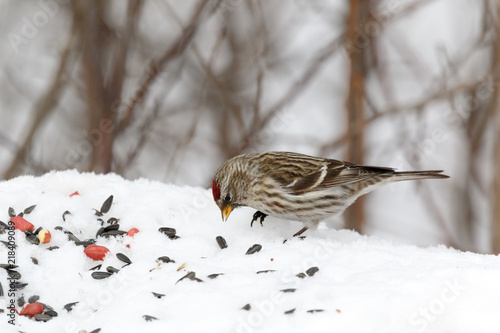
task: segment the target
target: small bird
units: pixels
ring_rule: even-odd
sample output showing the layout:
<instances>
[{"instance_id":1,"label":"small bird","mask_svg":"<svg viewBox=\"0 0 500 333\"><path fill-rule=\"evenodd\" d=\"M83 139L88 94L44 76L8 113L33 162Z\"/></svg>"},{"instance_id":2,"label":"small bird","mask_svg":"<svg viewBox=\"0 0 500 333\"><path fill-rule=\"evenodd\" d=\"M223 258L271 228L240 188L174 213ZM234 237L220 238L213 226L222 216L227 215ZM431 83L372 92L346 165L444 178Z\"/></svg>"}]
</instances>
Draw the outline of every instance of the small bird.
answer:
<instances>
[{"instance_id":1,"label":"small bird","mask_svg":"<svg viewBox=\"0 0 500 333\"><path fill-rule=\"evenodd\" d=\"M393 168L366 166L330 159L289 152L266 152L239 155L224 162L216 172L212 185L213 199L221 211L224 222L234 209L243 206L248 206L257 210L252 219L251 226L259 218L261 225L267 215L283 219L301 221L306 226L293 235L298 237L309 228L316 228L320 221L327 217L340 214L360 196L372 191L382 185L399 181L425 179L437 179L450 178L440 170L396 172Z\"/></svg>"}]
</instances>

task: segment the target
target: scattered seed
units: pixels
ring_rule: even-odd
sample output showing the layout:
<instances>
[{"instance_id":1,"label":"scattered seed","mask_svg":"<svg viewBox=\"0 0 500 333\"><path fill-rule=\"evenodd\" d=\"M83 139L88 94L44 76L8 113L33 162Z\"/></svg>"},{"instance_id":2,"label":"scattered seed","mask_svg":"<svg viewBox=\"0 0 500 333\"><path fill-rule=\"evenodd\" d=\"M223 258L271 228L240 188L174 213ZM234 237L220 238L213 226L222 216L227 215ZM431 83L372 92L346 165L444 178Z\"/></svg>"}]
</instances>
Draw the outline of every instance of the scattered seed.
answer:
<instances>
[{"instance_id":1,"label":"scattered seed","mask_svg":"<svg viewBox=\"0 0 500 333\"><path fill-rule=\"evenodd\" d=\"M100 217L103 216L103 213L98 210L94 209L95 213L95 215Z\"/></svg>"},{"instance_id":2,"label":"scattered seed","mask_svg":"<svg viewBox=\"0 0 500 333\"><path fill-rule=\"evenodd\" d=\"M77 242L81 242L81 240L79 239L71 233L68 233L67 235L69 240L70 240L76 243Z\"/></svg>"},{"instance_id":3,"label":"scattered seed","mask_svg":"<svg viewBox=\"0 0 500 333\"><path fill-rule=\"evenodd\" d=\"M224 275L224 273L214 273L216 274L211 274L207 276L208 278L213 279L214 279L220 275Z\"/></svg>"},{"instance_id":4,"label":"scattered seed","mask_svg":"<svg viewBox=\"0 0 500 333\"><path fill-rule=\"evenodd\" d=\"M9 227L5 222L1 221L0 222L0 226L5 229L8 229Z\"/></svg>"},{"instance_id":5,"label":"scattered seed","mask_svg":"<svg viewBox=\"0 0 500 333\"><path fill-rule=\"evenodd\" d=\"M105 228L106 227L100 227L96 233L96 236L95 237L97 238L104 232Z\"/></svg>"},{"instance_id":6,"label":"scattered seed","mask_svg":"<svg viewBox=\"0 0 500 333\"><path fill-rule=\"evenodd\" d=\"M177 281L176 284L181 281L187 278L191 280L199 282L203 282L204 281L196 277L196 273L192 271L191 271Z\"/></svg>"},{"instance_id":7,"label":"scattered seed","mask_svg":"<svg viewBox=\"0 0 500 333\"><path fill-rule=\"evenodd\" d=\"M62 217L63 221L66 221L66 215L69 215L67 214L71 215L71 212L67 210L62 214Z\"/></svg>"},{"instance_id":8,"label":"scattered seed","mask_svg":"<svg viewBox=\"0 0 500 333\"><path fill-rule=\"evenodd\" d=\"M97 270L101 269L102 265L103 264L99 264L99 265L93 267L88 270Z\"/></svg>"},{"instance_id":9,"label":"scattered seed","mask_svg":"<svg viewBox=\"0 0 500 333\"><path fill-rule=\"evenodd\" d=\"M11 283L10 285L12 289L17 290L21 290L25 288L28 284L29 283L14 282L16 283Z\"/></svg>"},{"instance_id":10,"label":"scattered seed","mask_svg":"<svg viewBox=\"0 0 500 333\"><path fill-rule=\"evenodd\" d=\"M64 304L64 308L67 312L71 312L72 308L77 304L79 303L78 301L76 302L69 303L65 305Z\"/></svg>"},{"instance_id":11,"label":"scattered seed","mask_svg":"<svg viewBox=\"0 0 500 333\"><path fill-rule=\"evenodd\" d=\"M160 299L166 295L164 294L163 294L152 292L152 293L156 298Z\"/></svg>"},{"instance_id":12,"label":"scattered seed","mask_svg":"<svg viewBox=\"0 0 500 333\"><path fill-rule=\"evenodd\" d=\"M98 328L94 330L89 333L99 333L101 330L101 328Z\"/></svg>"},{"instance_id":13,"label":"scattered seed","mask_svg":"<svg viewBox=\"0 0 500 333\"><path fill-rule=\"evenodd\" d=\"M100 224L102 227L104 224L104 220L103 220L99 218L97 220Z\"/></svg>"},{"instance_id":14,"label":"scattered seed","mask_svg":"<svg viewBox=\"0 0 500 333\"><path fill-rule=\"evenodd\" d=\"M15 248L13 249L17 248L17 244L16 246L15 244L11 242L10 244L6 241L0 241L2 243L7 247L10 248Z\"/></svg>"},{"instance_id":15,"label":"scattered seed","mask_svg":"<svg viewBox=\"0 0 500 333\"><path fill-rule=\"evenodd\" d=\"M116 255L119 260L126 263L127 264L131 264L132 262L125 254L121 253L117 253Z\"/></svg>"},{"instance_id":16,"label":"scattered seed","mask_svg":"<svg viewBox=\"0 0 500 333\"><path fill-rule=\"evenodd\" d=\"M44 228L40 227L36 229L33 233L36 235L38 235L38 233ZM26 230L28 230L27 228Z\"/></svg>"},{"instance_id":17,"label":"scattered seed","mask_svg":"<svg viewBox=\"0 0 500 333\"><path fill-rule=\"evenodd\" d=\"M58 315L58 313L56 311L52 310L46 310L48 311L44 311L44 315L45 314L51 317L57 317Z\"/></svg>"},{"instance_id":18,"label":"scattered seed","mask_svg":"<svg viewBox=\"0 0 500 333\"><path fill-rule=\"evenodd\" d=\"M146 321L150 321L157 320L159 319L153 316L147 315L143 315L143 317Z\"/></svg>"},{"instance_id":19,"label":"scattered seed","mask_svg":"<svg viewBox=\"0 0 500 333\"><path fill-rule=\"evenodd\" d=\"M180 237L176 236L176 229L174 228L166 227L162 227L157 230L162 233L163 233L169 237L171 239L176 239Z\"/></svg>"},{"instance_id":20,"label":"scattered seed","mask_svg":"<svg viewBox=\"0 0 500 333\"><path fill-rule=\"evenodd\" d=\"M287 288L289 289L284 289L280 290L281 292L288 293L292 293L296 291L296 289L294 288Z\"/></svg>"},{"instance_id":21,"label":"scattered seed","mask_svg":"<svg viewBox=\"0 0 500 333\"><path fill-rule=\"evenodd\" d=\"M15 280L21 279L22 276L21 275L19 272L12 270L7 270L7 273L9 277L9 279L17 279Z\"/></svg>"},{"instance_id":22,"label":"scattered seed","mask_svg":"<svg viewBox=\"0 0 500 333\"><path fill-rule=\"evenodd\" d=\"M36 207L36 205L31 205L33 206L30 206L24 209L26 210L22 211L25 213L23 214L30 214Z\"/></svg>"},{"instance_id":23,"label":"scattered seed","mask_svg":"<svg viewBox=\"0 0 500 333\"><path fill-rule=\"evenodd\" d=\"M26 238L31 244L38 245L40 244L40 242L39 238L35 235L31 233L31 234L26 235Z\"/></svg>"},{"instance_id":24,"label":"scattered seed","mask_svg":"<svg viewBox=\"0 0 500 333\"><path fill-rule=\"evenodd\" d=\"M38 265L38 259L34 258L35 257L30 257L33 263L33 264Z\"/></svg>"},{"instance_id":25,"label":"scattered seed","mask_svg":"<svg viewBox=\"0 0 500 333\"><path fill-rule=\"evenodd\" d=\"M0 283L0 298L4 296L3 288L1 282Z\"/></svg>"},{"instance_id":26,"label":"scattered seed","mask_svg":"<svg viewBox=\"0 0 500 333\"><path fill-rule=\"evenodd\" d=\"M247 250L246 255L248 255L258 252L262 249L262 246L259 244L255 244Z\"/></svg>"},{"instance_id":27,"label":"scattered seed","mask_svg":"<svg viewBox=\"0 0 500 333\"><path fill-rule=\"evenodd\" d=\"M341 310L337 309L336 310L337 313L341 313Z\"/></svg>"},{"instance_id":28,"label":"scattered seed","mask_svg":"<svg viewBox=\"0 0 500 333\"><path fill-rule=\"evenodd\" d=\"M87 240L76 242L75 243L76 246L82 246L86 247L90 245L94 245L96 242L96 240L94 239L89 239Z\"/></svg>"},{"instance_id":29,"label":"scattered seed","mask_svg":"<svg viewBox=\"0 0 500 333\"><path fill-rule=\"evenodd\" d=\"M25 213L21 212L16 216L22 217L25 215L23 214Z\"/></svg>"},{"instance_id":30,"label":"scattered seed","mask_svg":"<svg viewBox=\"0 0 500 333\"><path fill-rule=\"evenodd\" d=\"M216 239L217 243L221 249L224 249L228 247L227 244L226 240L221 236L217 236Z\"/></svg>"},{"instance_id":31,"label":"scattered seed","mask_svg":"<svg viewBox=\"0 0 500 333\"><path fill-rule=\"evenodd\" d=\"M251 305L249 304L244 305L241 309L244 310L249 311L251 309Z\"/></svg>"},{"instance_id":32,"label":"scattered seed","mask_svg":"<svg viewBox=\"0 0 500 333\"><path fill-rule=\"evenodd\" d=\"M187 264L185 263L184 263L178 267L177 270L178 271L179 271L185 268Z\"/></svg>"},{"instance_id":33,"label":"scattered seed","mask_svg":"<svg viewBox=\"0 0 500 333\"><path fill-rule=\"evenodd\" d=\"M295 312L296 308L294 308L289 310L288 310L283 313L285 314L293 314Z\"/></svg>"},{"instance_id":34,"label":"scattered seed","mask_svg":"<svg viewBox=\"0 0 500 333\"><path fill-rule=\"evenodd\" d=\"M32 304L30 303L34 303L37 302L40 298L40 296L38 295L34 295L30 297L29 296L28 303Z\"/></svg>"},{"instance_id":35,"label":"scattered seed","mask_svg":"<svg viewBox=\"0 0 500 333\"><path fill-rule=\"evenodd\" d=\"M52 251L60 248L58 247L60 246L52 246L48 248L47 249L47 250Z\"/></svg>"},{"instance_id":36,"label":"scattered seed","mask_svg":"<svg viewBox=\"0 0 500 333\"><path fill-rule=\"evenodd\" d=\"M22 296L17 299L17 303L19 307L23 307L25 304L25 300L23 296Z\"/></svg>"},{"instance_id":37,"label":"scattered seed","mask_svg":"<svg viewBox=\"0 0 500 333\"><path fill-rule=\"evenodd\" d=\"M2 268L8 270L14 269L19 267L20 266L9 264L0 264L0 268Z\"/></svg>"},{"instance_id":38,"label":"scattered seed","mask_svg":"<svg viewBox=\"0 0 500 333\"><path fill-rule=\"evenodd\" d=\"M16 216L15 210L11 207L10 206L8 210L8 214L11 218L12 217Z\"/></svg>"},{"instance_id":39,"label":"scattered seed","mask_svg":"<svg viewBox=\"0 0 500 333\"><path fill-rule=\"evenodd\" d=\"M305 278L306 276L306 274L301 272L302 273L298 273L296 276L300 278Z\"/></svg>"},{"instance_id":40,"label":"scattered seed","mask_svg":"<svg viewBox=\"0 0 500 333\"><path fill-rule=\"evenodd\" d=\"M108 231L105 231L99 236L108 238L112 236L114 237L119 236L121 236L127 233L126 231L120 230L112 230Z\"/></svg>"},{"instance_id":41,"label":"scattered seed","mask_svg":"<svg viewBox=\"0 0 500 333\"><path fill-rule=\"evenodd\" d=\"M116 225L118 223L120 219L118 219L116 218L112 217L108 219L107 222L108 224L112 225Z\"/></svg>"},{"instance_id":42,"label":"scattered seed","mask_svg":"<svg viewBox=\"0 0 500 333\"><path fill-rule=\"evenodd\" d=\"M109 277L113 274L112 273L100 271L95 271L97 272L94 272L90 275L95 279L104 279Z\"/></svg>"},{"instance_id":43,"label":"scattered seed","mask_svg":"<svg viewBox=\"0 0 500 333\"><path fill-rule=\"evenodd\" d=\"M113 230L118 230L120 226L119 224L112 224L110 225L109 225L104 228L104 232L107 232Z\"/></svg>"},{"instance_id":44,"label":"scattered seed","mask_svg":"<svg viewBox=\"0 0 500 333\"><path fill-rule=\"evenodd\" d=\"M107 268L106 266L106 271L112 274L120 272L118 271L120 270L112 266L108 266Z\"/></svg>"},{"instance_id":45,"label":"scattered seed","mask_svg":"<svg viewBox=\"0 0 500 333\"><path fill-rule=\"evenodd\" d=\"M164 263L175 263L175 261L171 259L167 256L162 256L158 258L157 261L160 261Z\"/></svg>"},{"instance_id":46,"label":"scattered seed","mask_svg":"<svg viewBox=\"0 0 500 333\"><path fill-rule=\"evenodd\" d=\"M276 272L276 270L263 270L255 272L258 274L269 273Z\"/></svg>"},{"instance_id":47,"label":"scattered seed","mask_svg":"<svg viewBox=\"0 0 500 333\"><path fill-rule=\"evenodd\" d=\"M321 309L313 309L306 311L309 313L313 313L322 312L325 310Z\"/></svg>"},{"instance_id":48,"label":"scattered seed","mask_svg":"<svg viewBox=\"0 0 500 333\"><path fill-rule=\"evenodd\" d=\"M319 270L320 269L316 266L314 266L312 267L307 270L306 269L306 274L310 276L314 276Z\"/></svg>"},{"instance_id":49,"label":"scattered seed","mask_svg":"<svg viewBox=\"0 0 500 333\"><path fill-rule=\"evenodd\" d=\"M45 322L53 318L49 315L45 314L35 314L34 317L36 321L40 321Z\"/></svg>"},{"instance_id":50,"label":"scattered seed","mask_svg":"<svg viewBox=\"0 0 500 333\"><path fill-rule=\"evenodd\" d=\"M38 302L44 306L44 309L49 310L54 310L53 307L50 306L46 304L40 302Z\"/></svg>"},{"instance_id":51,"label":"scattered seed","mask_svg":"<svg viewBox=\"0 0 500 333\"><path fill-rule=\"evenodd\" d=\"M101 212L105 214L106 213L110 210L113 200L113 195L112 195L106 199L102 205L100 211Z\"/></svg>"}]
</instances>

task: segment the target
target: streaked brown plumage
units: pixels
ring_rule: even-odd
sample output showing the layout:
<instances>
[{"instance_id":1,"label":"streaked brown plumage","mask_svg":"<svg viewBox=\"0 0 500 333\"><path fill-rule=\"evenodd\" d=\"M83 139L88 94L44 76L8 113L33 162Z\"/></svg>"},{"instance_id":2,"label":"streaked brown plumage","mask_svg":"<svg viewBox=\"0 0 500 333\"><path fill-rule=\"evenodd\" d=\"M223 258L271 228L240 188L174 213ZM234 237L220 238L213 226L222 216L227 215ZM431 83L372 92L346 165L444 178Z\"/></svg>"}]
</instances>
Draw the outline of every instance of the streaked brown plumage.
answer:
<instances>
[{"instance_id":1,"label":"streaked brown plumage","mask_svg":"<svg viewBox=\"0 0 500 333\"><path fill-rule=\"evenodd\" d=\"M293 236L299 235L309 228L316 228L319 222L328 216L340 214L360 196L369 192L384 184L406 180L450 178L441 174L442 170L398 172L391 168L356 165L352 163L288 152L266 152L240 155L232 158L223 163L216 172L212 186L214 200L222 212L223 220L227 219L233 209L242 206L248 206L258 210L251 223L260 218L261 222L268 215L284 219L304 222L305 227Z\"/></svg>"}]
</instances>

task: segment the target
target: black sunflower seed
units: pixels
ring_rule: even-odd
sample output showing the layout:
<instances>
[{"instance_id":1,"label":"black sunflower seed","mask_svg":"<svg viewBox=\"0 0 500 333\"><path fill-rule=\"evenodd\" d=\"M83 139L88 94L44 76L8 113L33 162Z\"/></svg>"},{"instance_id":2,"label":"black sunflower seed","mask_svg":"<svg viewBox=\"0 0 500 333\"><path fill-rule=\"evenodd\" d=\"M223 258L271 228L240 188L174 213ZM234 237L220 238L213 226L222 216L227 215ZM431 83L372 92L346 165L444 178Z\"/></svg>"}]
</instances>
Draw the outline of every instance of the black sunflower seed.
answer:
<instances>
[{"instance_id":1,"label":"black sunflower seed","mask_svg":"<svg viewBox=\"0 0 500 333\"><path fill-rule=\"evenodd\" d=\"M159 319L153 316L147 315L143 315L143 317L146 321L150 321L157 320Z\"/></svg>"},{"instance_id":2,"label":"black sunflower seed","mask_svg":"<svg viewBox=\"0 0 500 333\"><path fill-rule=\"evenodd\" d=\"M96 233L96 236L95 237L97 238L104 232L105 228L106 227L100 227Z\"/></svg>"},{"instance_id":3,"label":"black sunflower seed","mask_svg":"<svg viewBox=\"0 0 500 333\"><path fill-rule=\"evenodd\" d=\"M262 249L262 246L259 244L255 244L247 250L246 255L248 255L258 252Z\"/></svg>"},{"instance_id":4,"label":"black sunflower seed","mask_svg":"<svg viewBox=\"0 0 500 333\"><path fill-rule=\"evenodd\" d=\"M319 268L316 266L314 266L312 267L307 270L306 269L306 274L310 276L312 276L319 271Z\"/></svg>"},{"instance_id":5,"label":"black sunflower seed","mask_svg":"<svg viewBox=\"0 0 500 333\"><path fill-rule=\"evenodd\" d=\"M21 275L19 272L12 270L7 270L7 273L10 279L21 279L22 276Z\"/></svg>"},{"instance_id":6,"label":"black sunflower seed","mask_svg":"<svg viewBox=\"0 0 500 333\"><path fill-rule=\"evenodd\" d=\"M251 309L251 305L249 304L244 305L241 309L244 310L249 311Z\"/></svg>"},{"instance_id":7,"label":"black sunflower seed","mask_svg":"<svg viewBox=\"0 0 500 333\"><path fill-rule=\"evenodd\" d=\"M30 206L24 209L23 213L26 214L30 214L36 207L36 205L31 205L33 206Z\"/></svg>"},{"instance_id":8,"label":"black sunflower seed","mask_svg":"<svg viewBox=\"0 0 500 333\"><path fill-rule=\"evenodd\" d=\"M66 221L66 215L69 215L67 214L71 215L71 212L67 210L62 214L62 217L63 221Z\"/></svg>"},{"instance_id":9,"label":"black sunflower seed","mask_svg":"<svg viewBox=\"0 0 500 333\"><path fill-rule=\"evenodd\" d=\"M220 275L224 275L224 273L213 273L215 274L211 274L207 276L208 278L213 279L214 279Z\"/></svg>"},{"instance_id":10,"label":"black sunflower seed","mask_svg":"<svg viewBox=\"0 0 500 333\"><path fill-rule=\"evenodd\" d=\"M53 318L49 315L45 314L35 314L34 317L36 321L40 321L45 322L52 319Z\"/></svg>"},{"instance_id":11,"label":"black sunflower seed","mask_svg":"<svg viewBox=\"0 0 500 333\"><path fill-rule=\"evenodd\" d=\"M5 222L1 221L0 222L0 226L5 229L8 229L9 227Z\"/></svg>"},{"instance_id":12,"label":"black sunflower seed","mask_svg":"<svg viewBox=\"0 0 500 333\"><path fill-rule=\"evenodd\" d=\"M112 225L116 225L118 223L120 219L118 219L116 218L112 217L108 219L107 222L108 224Z\"/></svg>"},{"instance_id":13,"label":"black sunflower seed","mask_svg":"<svg viewBox=\"0 0 500 333\"><path fill-rule=\"evenodd\" d=\"M296 289L294 288L287 288L289 289L284 289L280 290L281 292L288 293L292 293L296 291Z\"/></svg>"},{"instance_id":14,"label":"black sunflower seed","mask_svg":"<svg viewBox=\"0 0 500 333\"><path fill-rule=\"evenodd\" d=\"M322 312L325 310L321 309L312 309L305 312L309 313L313 313Z\"/></svg>"},{"instance_id":15,"label":"black sunflower seed","mask_svg":"<svg viewBox=\"0 0 500 333\"><path fill-rule=\"evenodd\" d=\"M0 227L0 234L5 234L6 233L6 229L2 227Z\"/></svg>"},{"instance_id":16,"label":"black sunflower seed","mask_svg":"<svg viewBox=\"0 0 500 333\"><path fill-rule=\"evenodd\" d=\"M258 274L269 273L275 272L277 270L263 270L255 272Z\"/></svg>"},{"instance_id":17,"label":"black sunflower seed","mask_svg":"<svg viewBox=\"0 0 500 333\"><path fill-rule=\"evenodd\" d=\"M11 288L17 290L21 290L25 288L28 284L29 283L15 282L10 284Z\"/></svg>"},{"instance_id":18,"label":"black sunflower seed","mask_svg":"<svg viewBox=\"0 0 500 333\"><path fill-rule=\"evenodd\" d=\"M291 309L287 311L284 312L284 314L293 314L294 313L296 309L294 308L292 309Z\"/></svg>"},{"instance_id":19,"label":"black sunflower seed","mask_svg":"<svg viewBox=\"0 0 500 333\"><path fill-rule=\"evenodd\" d=\"M3 297L4 295L3 288L1 282L0 283L0 297Z\"/></svg>"},{"instance_id":20,"label":"black sunflower seed","mask_svg":"<svg viewBox=\"0 0 500 333\"><path fill-rule=\"evenodd\" d=\"M67 233L68 239L76 243L76 242L80 242L81 240L76 237L76 236L71 233Z\"/></svg>"},{"instance_id":21,"label":"black sunflower seed","mask_svg":"<svg viewBox=\"0 0 500 333\"><path fill-rule=\"evenodd\" d=\"M56 226L54 229L57 230L62 231L65 229L61 226Z\"/></svg>"},{"instance_id":22,"label":"black sunflower seed","mask_svg":"<svg viewBox=\"0 0 500 333\"><path fill-rule=\"evenodd\" d=\"M38 228L34 231L35 236L36 235L38 235L38 233L44 228L40 227Z\"/></svg>"},{"instance_id":23,"label":"black sunflower seed","mask_svg":"<svg viewBox=\"0 0 500 333\"><path fill-rule=\"evenodd\" d=\"M131 264L132 262L125 254L121 253L117 253L116 255L119 260L126 263L127 264Z\"/></svg>"},{"instance_id":24,"label":"black sunflower seed","mask_svg":"<svg viewBox=\"0 0 500 333\"><path fill-rule=\"evenodd\" d=\"M11 218L12 217L16 216L15 210L11 207L10 206L8 210L8 214Z\"/></svg>"},{"instance_id":25,"label":"black sunflower seed","mask_svg":"<svg viewBox=\"0 0 500 333\"><path fill-rule=\"evenodd\" d=\"M162 233L163 233L168 236L168 237L172 239L173 238L176 236L176 229L174 228L166 227L162 227L157 230Z\"/></svg>"},{"instance_id":26,"label":"black sunflower seed","mask_svg":"<svg viewBox=\"0 0 500 333\"><path fill-rule=\"evenodd\" d=\"M99 333L101 330L101 328L98 328L94 330L89 333Z\"/></svg>"},{"instance_id":27,"label":"black sunflower seed","mask_svg":"<svg viewBox=\"0 0 500 333\"><path fill-rule=\"evenodd\" d=\"M162 256L158 258L157 261L160 261L164 263L175 263L175 261L171 259L167 256Z\"/></svg>"},{"instance_id":28,"label":"black sunflower seed","mask_svg":"<svg viewBox=\"0 0 500 333\"><path fill-rule=\"evenodd\" d=\"M25 215L23 214L25 213L21 212L16 216L22 217Z\"/></svg>"},{"instance_id":29,"label":"black sunflower seed","mask_svg":"<svg viewBox=\"0 0 500 333\"><path fill-rule=\"evenodd\" d=\"M164 294L163 294L152 292L152 293L156 298L160 299L166 295Z\"/></svg>"},{"instance_id":30,"label":"black sunflower seed","mask_svg":"<svg viewBox=\"0 0 500 333\"><path fill-rule=\"evenodd\" d=\"M95 271L97 272L94 272L90 275L95 279L104 279L109 277L113 274L112 273L100 271Z\"/></svg>"},{"instance_id":31,"label":"black sunflower seed","mask_svg":"<svg viewBox=\"0 0 500 333\"><path fill-rule=\"evenodd\" d=\"M32 234L28 234L26 237L27 240L31 243L35 245L39 245L40 243L40 241L36 235Z\"/></svg>"},{"instance_id":32,"label":"black sunflower seed","mask_svg":"<svg viewBox=\"0 0 500 333\"><path fill-rule=\"evenodd\" d=\"M217 243L221 249L224 249L228 247L227 244L226 240L221 236L217 236L216 239Z\"/></svg>"},{"instance_id":33,"label":"black sunflower seed","mask_svg":"<svg viewBox=\"0 0 500 333\"><path fill-rule=\"evenodd\" d=\"M100 265L97 265L89 269L90 270L97 270L101 269L102 265L103 264L98 264Z\"/></svg>"},{"instance_id":34,"label":"black sunflower seed","mask_svg":"<svg viewBox=\"0 0 500 333\"><path fill-rule=\"evenodd\" d=\"M118 230L120 226L119 224L111 224L104 228L104 232L106 232L114 230Z\"/></svg>"},{"instance_id":35,"label":"black sunflower seed","mask_svg":"<svg viewBox=\"0 0 500 333\"><path fill-rule=\"evenodd\" d=\"M59 246L50 246L50 247L46 249L50 251L51 251L59 249Z\"/></svg>"},{"instance_id":36,"label":"black sunflower seed","mask_svg":"<svg viewBox=\"0 0 500 333\"><path fill-rule=\"evenodd\" d=\"M112 266L108 266L107 268L106 266L106 271L113 274L116 273L120 272L118 271L120 270Z\"/></svg>"},{"instance_id":37,"label":"black sunflower seed","mask_svg":"<svg viewBox=\"0 0 500 333\"><path fill-rule=\"evenodd\" d=\"M100 212L105 213L106 213L110 210L113 200L113 195L109 196L104 202L101 207Z\"/></svg>"},{"instance_id":38,"label":"black sunflower seed","mask_svg":"<svg viewBox=\"0 0 500 333\"><path fill-rule=\"evenodd\" d=\"M33 264L38 265L38 259L34 258L35 257L30 257L33 263Z\"/></svg>"},{"instance_id":39,"label":"black sunflower seed","mask_svg":"<svg viewBox=\"0 0 500 333\"><path fill-rule=\"evenodd\" d=\"M6 270L18 268L20 266L9 264L0 264L0 268L6 269Z\"/></svg>"},{"instance_id":40,"label":"black sunflower seed","mask_svg":"<svg viewBox=\"0 0 500 333\"><path fill-rule=\"evenodd\" d=\"M17 303L19 307L23 307L25 304L25 300L23 296L22 296L17 299Z\"/></svg>"},{"instance_id":41,"label":"black sunflower seed","mask_svg":"<svg viewBox=\"0 0 500 333\"><path fill-rule=\"evenodd\" d=\"M30 297L29 296L28 303L32 304L30 303L34 303L37 302L40 298L40 296L38 295L34 295Z\"/></svg>"},{"instance_id":42,"label":"black sunflower seed","mask_svg":"<svg viewBox=\"0 0 500 333\"><path fill-rule=\"evenodd\" d=\"M103 220L99 218L97 220L100 224L102 227L104 224L104 220Z\"/></svg>"},{"instance_id":43,"label":"black sunflower seed","mask_svg":"<svg viewBox=\"0 0 500 333\"><path fill-rule=\"evenodd\" d=\"M111 231L106 231L104 232L99 236L104 237L108 238L111 237L121 236L127 233L126 231L120 230L109 230Z\"/></svg>"},{"instance_id":44,"label":"black sunflower seed","mask_svg":"<svg viewBox=\"0 0 500 333\"><path fill-rule=\"evenodd\" d=\"M38 302L43 305L45 310L54 310L53 307L44 303Z\"/></svg>"},{"instance_id":45,"label":"black sunflower seed","mask_svg":"<svg viewBox=\"0 0 500 333\"><path fill-rule=\"evenodd\" d=\"M86 247L90 245L92 245L96 243L96 240L94 239L90 239L86 240L77 242L75 242L75 245L79 246L83 246Z\"/></svg>"},{"instance_id":46,"label":"black sunflower seed","mask_svg":"<svg viewBox=\"0 0 500 333\"><path fill-rule=\"evenodd\" d=\"M70 312L75 305L79 303L78 301L76 302L69 303L65 305L64 304L64 309L68 312Z\"/></svg>"},{"instance_id":47,"label":"black sunflower seed","mask_svg":"<svg viewBox=\"0 0 500 333\"><path fill-rule=\"evenodd\" d=\"M306 276L306 274L301 272L302 273L298 273L296 276L300 278L305 278Z\"/></svg>"},{"instance_id":48,"label":"black sunflower seed","mask_svg":"<svg viewBox=\"0 0 500 333\"><path fill-rule=\"evenodd\" d=\"M56 311L52 310L46 310L48 311L44 311L44 315L45 314L51 317L57 317L58 315L58 313Z\"/></svg>"}]
</instances>

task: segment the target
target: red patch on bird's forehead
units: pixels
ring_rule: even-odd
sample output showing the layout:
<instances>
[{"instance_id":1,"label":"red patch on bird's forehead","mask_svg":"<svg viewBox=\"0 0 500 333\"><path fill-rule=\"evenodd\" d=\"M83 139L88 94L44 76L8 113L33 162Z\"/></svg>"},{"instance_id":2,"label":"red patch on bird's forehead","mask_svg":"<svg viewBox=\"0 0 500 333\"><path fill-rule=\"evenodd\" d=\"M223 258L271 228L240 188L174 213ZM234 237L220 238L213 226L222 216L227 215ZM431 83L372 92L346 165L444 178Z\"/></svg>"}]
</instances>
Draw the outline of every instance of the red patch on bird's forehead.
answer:
<instances>
[{"instance_id":1,"label":"red patch on bird's forehead","mask_svg":"<svg viewBox=\"0 0 500 333\"><path fill-rule=\"evenodd\" d=\"M220 189L214 179L212 185L212 190L214 201L218 201L220 198Z\"/></svg>"}]
</instances>

